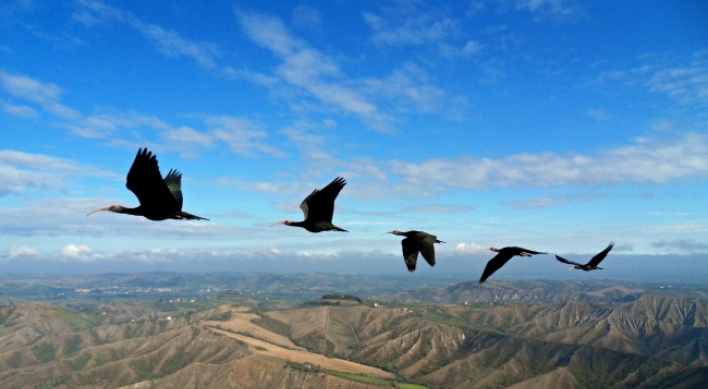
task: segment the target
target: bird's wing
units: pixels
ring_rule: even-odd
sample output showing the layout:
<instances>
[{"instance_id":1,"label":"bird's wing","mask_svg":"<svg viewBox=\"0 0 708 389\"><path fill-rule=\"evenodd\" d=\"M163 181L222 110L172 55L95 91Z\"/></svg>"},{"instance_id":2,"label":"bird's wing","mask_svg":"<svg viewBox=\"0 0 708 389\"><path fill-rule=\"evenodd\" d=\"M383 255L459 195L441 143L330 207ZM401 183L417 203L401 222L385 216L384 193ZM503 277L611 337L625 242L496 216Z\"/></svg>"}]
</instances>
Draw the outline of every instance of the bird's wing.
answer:
<instances>
[{"instance_id":1,"label":"bird's wing","mask_svg":"<svg viewBox=\"0 0 708 389\"><path fill-rule=\"evenodd\" d=\"M610 243L607 248L606 248L601 252L594 256L588 263L588 265L593 266L593 267L598 265L606 256L612 249L614 245L614 243Z\"/></svg>"},{"instance_id":2,"label":"bird's wing","mask_svg":"<svg viewBox=\"0 0 708 389\"><path fill-rule=\"evenodd\" d=\"M171 169L163 180L172 194L177 204L179 210L181 210L183 205L183 200L181 188L181 183L182 175L178 170Z\"/></svg>"},{"instance_id":3,"label":"bird's wing","mask_svg":"<svg viewBox=\"0 0 708 389\"><path fill-rule=\"evenodd\" d=\"M300 205L301 210L302 209L304 216L305 219L307 219L309 214L309 208L308 204L316 193L320 191L316 188L312 193L305 198Z\"/></svg>"},{"instance_id":4,"label":"bird's wing","mask_svg":"<svg viewBox=\"0 0 708 389\"><path fill-rule=\"evenodd\" d=\"M511 255L507 252L500 252L488 262L479 281L482 284L486 279L503 266L509 261L513 255Z\"/></svg>"},{"instance_id":5,"label":"bird's wing","mask_svg":"<svg viewBox=\"0 0 708 389\"><path fill-rule=\"evenodd\" d=\"M584 266L581 264L576 262L570 261L564 258L557 255L555 255L556 259L561 262L567 264L580 266Z\"/></svg>"},{"instance_id":6,"label":"bird's wing","mask_svg":"<svg viewBox=\"0 0 708 389\"><path fill-rule=\"evenodd\" d=\"M436 236L431 235L427 233L424 237L418 240L419 248L422 255L424 259L428 262L430 266L435 266L436 262L435 257L435 251L434 244L437 240Z\"/></svg>"},{"instance_id":7,"label":"bird's wing","mask_svg":"<svg viewBox=\"0 0 708 389\"><path fill-rule=\"evenodd\" d=\"M336 198L342 189L346 184L345 179L338 177L322 189L320 190L314 190L303 202L300 207L302 208L305 215L305 220L318 221L325 221L331 223L334 210L334 203Z\"/></svg>"},{"instance_id":8,"label":"bird's wing","mask_svg":"<svg viewBox=\"0 0 708 389\"><path fill-rule=\"evenodd\" d=\"M161 176L156 156L146 149L139 149L132 166L127 176L126 187L134 193L138 199L142 207L163 213L170 213L178 210L176 201L170 190Z\"/></svg>"},{"instance_id":9,"label":"bird's wing","mask_svg":"<svg viewBox=\"0 0 708 389\"><path fill-rule=\"evenodd\" d=\"M414 272L416 268L418 254L419 250L418 247L418 243L416 239L411 237L407 237L401 241L403 255L407 268L410 272Z\"/></svg>"}]
</instances>

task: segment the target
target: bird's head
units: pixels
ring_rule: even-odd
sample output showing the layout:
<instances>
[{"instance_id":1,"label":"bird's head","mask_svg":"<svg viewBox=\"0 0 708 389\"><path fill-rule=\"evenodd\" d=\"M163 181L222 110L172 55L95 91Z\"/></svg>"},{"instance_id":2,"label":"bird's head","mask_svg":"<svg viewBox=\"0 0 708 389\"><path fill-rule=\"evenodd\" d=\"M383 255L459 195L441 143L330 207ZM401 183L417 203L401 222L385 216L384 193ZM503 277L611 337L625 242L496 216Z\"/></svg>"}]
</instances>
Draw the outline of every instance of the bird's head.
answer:
<instances>
[{"instance_id":1,"label":"bird's head","mask_svg":"<svg viewBox=\"0 0 708 389\"><path fill-rule=\"evenodd\" d=\"M116 213L123 213L125 209L126 208L120 205L111 205L111 206L100 208L90 212L86 215L87 217L94 213L102 211L108 211Z\"/></svg>"},{"instance_id":2,"label":"bird's head","mask_svg":"<svg viewBox=\"0 0 708 389\"><path fill-rule=\"evenodd\" d=\"M389 234L400 235L400 231L398 230L394 230L386 232L385 232L380 235L381 236L386 235L384 234Z\"/></svg>"},{"instance_id":3,"label":"bird's head","mask_svg":"<svg viewBox=\"0 0 708 389\"><path fill-rule=\"evenodd\" d=\"M490 251L498 252L501 251L497 248L495 247L490 247L486 249Z\"/></svg>"},{"instance_id":4,"label":"bird's head","mask_svg":"<svg viewBox=\"0 0 708 389\"><path fill-rule=\"evenodd\" d=\"M285 221L281 221L271 224L270 228L271 227L278 225L292 225L293 222L290 220L283 220Z\"/></svg>"}]
</instances>

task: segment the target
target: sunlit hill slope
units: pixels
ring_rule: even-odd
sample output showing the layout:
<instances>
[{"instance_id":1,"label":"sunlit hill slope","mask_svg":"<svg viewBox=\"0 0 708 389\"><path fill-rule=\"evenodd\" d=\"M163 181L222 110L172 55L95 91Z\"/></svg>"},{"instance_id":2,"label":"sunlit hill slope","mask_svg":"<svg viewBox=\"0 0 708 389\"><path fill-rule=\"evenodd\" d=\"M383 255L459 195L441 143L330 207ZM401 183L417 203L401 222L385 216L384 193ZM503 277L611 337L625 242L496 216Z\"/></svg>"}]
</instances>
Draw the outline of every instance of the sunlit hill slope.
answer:
<instances>
[{"instance_id":1,"label":"sunlit hill slope","mask_svg":"<svg viewBox=\"0 0 708 389\"><path fill-rule=\"evenodd\" d=\"M355 388L418 385L431 388L532 388L537 387L594 388L704 388L708 378L708 306L701 302L666 296L646 295L625 303L570 301L551 303L477 303L457 304L399 303L332 296L296 308L270 310L227 304L208 309L149 309L143 304L113 303L94 312L83 312L37 303L0 307L0 378L4 387L161 388L181 387L262 388Z\"/></svg>"}]
</instances>

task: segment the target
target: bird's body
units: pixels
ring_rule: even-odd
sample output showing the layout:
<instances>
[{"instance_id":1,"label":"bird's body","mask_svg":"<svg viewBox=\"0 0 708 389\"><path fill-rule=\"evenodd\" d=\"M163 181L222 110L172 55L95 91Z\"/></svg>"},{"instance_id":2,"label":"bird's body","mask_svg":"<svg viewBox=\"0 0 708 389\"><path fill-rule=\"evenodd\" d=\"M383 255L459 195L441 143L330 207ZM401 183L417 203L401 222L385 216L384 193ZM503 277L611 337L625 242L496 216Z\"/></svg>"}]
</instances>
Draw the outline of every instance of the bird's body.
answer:
<instances>
[{"instance_id":1,"label":"bird's body","mask_svg":"<svg viewBox=\"0 0 708 389\"><path fill-rule=\"evenodd\" d=\"M503 266L514 256L518 256L529 257L536 254L547 254L515 246L505 247L501 249L490 247L488 250L499 253L488 262L478 283L483 283L486 279Z\"/></svg>"},{"instance_id":2,"label":"bird's body","mask_svg":"<svg viewBox=\"0 0 708 389\"><path fill-rule=\"evenodd\" d=\"M334 205L336 198L342 189L346 185L346 181L342 177L337 177L329 184L320 190L316 189L308 196L303 201L300 206L305 216L305 220L298 222L287 220L275 223L272 225L284 225L301 227L310 232L316 233L324 231L334 231L349 232L332 224L332 220L334 209Z\"/></svg>"},{"instance_id":3,"label":"bird's body","mask_svg":"<svg viewBox=\"0 0 708 389\"><path fill-rule=\"evenodd\" d=\"M428 262L430 266L434 266L436 262L434 244L437 243L446 243L439 240L435 236L422 231L418 231L414 230L403 232L397 230L393 230L382 234L392 234L400 236L405 236L406 238L401 241L403 255L407 268L410 272L414 272L416 268L417 260L419 252L422 253L424 259Z\"/></svg>"},{"instance_id":4,"label":"bird's body","mask_svg":"<svg viewBox=\"0 0 708 389\"><path fill-rule=\"evenodd\" d=\"M589 262L585 264L581 264L576 262L570 261L560 256L556 255L556 259L562 263L574 265L572 269L577 269L586 271L599 270L603 270L598 265L607 255L612 249L615 243L610 243L604 250L594 256Z\"/></svg>"},{"instance_id":5,"label":"bird's body","mask_svg":"<svg viewBox=\"0 0 708 389\"><path fill-rule=\"evenodd\" d=\"M114 205L95 210L86 215L101 211L107 211L145 217L150 220L158 221L168 219L209 220L183 211L182 210L183 199L181 189L181 182L182 174L174 169L170 170L163 180L161 176L156 156L149 151L141 148L137 154L126 179L126 187L135 194L141 204L137 207L130 208L119 205Z\"/></svg>"}]
</instances>

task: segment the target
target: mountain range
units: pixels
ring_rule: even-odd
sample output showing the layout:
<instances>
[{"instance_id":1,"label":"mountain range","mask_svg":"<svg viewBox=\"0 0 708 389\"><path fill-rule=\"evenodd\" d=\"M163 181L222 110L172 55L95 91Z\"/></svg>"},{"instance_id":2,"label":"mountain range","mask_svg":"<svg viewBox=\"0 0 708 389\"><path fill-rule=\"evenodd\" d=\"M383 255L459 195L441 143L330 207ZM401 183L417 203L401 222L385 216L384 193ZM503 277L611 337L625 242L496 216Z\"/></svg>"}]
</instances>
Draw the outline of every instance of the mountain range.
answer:
<instances>
[{"instance_id":1,"label":"mountain range","mask_svg":"<svg viewBox=\"0 0 708 389\"><path fill-rule=\"evenodd\" d=\"M6 300L0 308L0 379L7 388L294 388L371 388L395 386L405 388L705 388L708 381L708 309L703 288L686 289L661 295L646 292L656 287L591 285L574 282L523 282L514 283L458 283L438 289L408 291L363 299L345 295L332 295L287 308L275 309L217 299L170 302L112 302L93 309L75 309L42 303L15 304Z\"/></svg>"}]
</instances>

